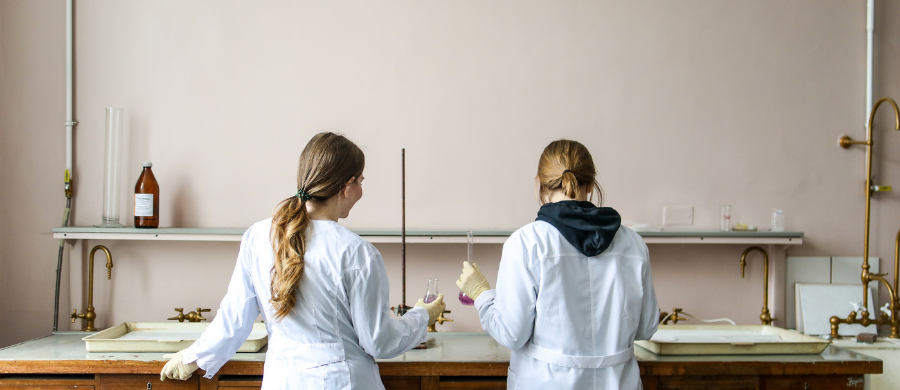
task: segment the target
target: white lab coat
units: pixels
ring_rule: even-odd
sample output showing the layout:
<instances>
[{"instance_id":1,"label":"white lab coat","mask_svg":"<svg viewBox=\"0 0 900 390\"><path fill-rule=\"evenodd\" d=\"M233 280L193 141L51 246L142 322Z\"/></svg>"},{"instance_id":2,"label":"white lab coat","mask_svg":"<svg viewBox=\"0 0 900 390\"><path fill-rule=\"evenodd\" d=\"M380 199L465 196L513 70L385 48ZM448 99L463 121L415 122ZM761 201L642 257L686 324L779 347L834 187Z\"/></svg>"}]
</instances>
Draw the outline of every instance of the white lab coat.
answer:
<instances>
[{"instance_id":1,"label":"white lab coat","mask_svg":"<svg viewBox=\"0 0 900 390\"><path fill-rule=\"evenodd\" d=\"M496 288L482 293L475 302L483 329L497 341L512 350L507 389L641 389L639 368L631 349L634 339L649 339L658 328L658 306L653 286L647 247L642 238L632 230L623 226L619 228L610 246L597 256L587 257L574 247L548 222L536 221L516 231L504 244Z\"/></svg>"},{"instance_id":2,"label":"white lab coat","mask_svg":"<svg viewBox=\"0 0 900 390\"><path fill-rule=\"evenodd\" d=\"M374 246L335 222L314 220L304 258L304 268L295 306L291 313L281 321L274 320L274 310L270 302L271 271L275 259L270 240L271 218L252 225L243 236L236 266L226 295L222 301L216 317L198 340L184 352L184 363L197 362L210 379L228 361L249 335L253 322L261 312L265 322L269 339L264 368L262 390L314 389L384 389L375 359L395 357L424 342L429 312L422 308L415 308L399 319L390 319L387 275L382 258Z\"/></svg>"}]
</instances>

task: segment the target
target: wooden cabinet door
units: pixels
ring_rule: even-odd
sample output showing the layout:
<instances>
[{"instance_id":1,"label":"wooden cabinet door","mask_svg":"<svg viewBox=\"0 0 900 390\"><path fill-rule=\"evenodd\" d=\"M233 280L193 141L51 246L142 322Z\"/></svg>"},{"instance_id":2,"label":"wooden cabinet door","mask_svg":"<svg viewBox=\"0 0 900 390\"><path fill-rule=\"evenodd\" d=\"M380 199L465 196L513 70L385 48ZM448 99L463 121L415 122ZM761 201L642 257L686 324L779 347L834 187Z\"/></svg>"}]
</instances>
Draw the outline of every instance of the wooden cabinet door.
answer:
<instances>
[{"instance_id":1,"label":"wooden cabinet door","mask_svg":"<svg viewBox=\"0 0 900 390\"><path fill-rule=\"evenodd\" d=\"M173 380L160 381L159 375L129 375L100 375L100 390L199 390L199 376L197 374L185 381Z\"/></svg>"}]
</instances>

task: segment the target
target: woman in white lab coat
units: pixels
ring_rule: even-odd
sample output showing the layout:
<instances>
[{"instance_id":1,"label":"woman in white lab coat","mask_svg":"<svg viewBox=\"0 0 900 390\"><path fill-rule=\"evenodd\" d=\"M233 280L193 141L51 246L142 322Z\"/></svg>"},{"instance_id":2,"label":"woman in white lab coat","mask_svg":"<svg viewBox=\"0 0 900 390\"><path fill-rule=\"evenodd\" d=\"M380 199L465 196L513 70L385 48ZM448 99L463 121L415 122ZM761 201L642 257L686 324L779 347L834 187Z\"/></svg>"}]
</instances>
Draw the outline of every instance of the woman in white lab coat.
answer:
<instances>
[{"instance_id":1,"label":"woman in white lab coat","mask_svg":"<svg viewBox=\"0 0 900 390\"><path fill-rule=\"evenodd\" d=\"M196 368L203 368L206 378L212 378L246 340L258 315L265 321L269 339L264 368L263 389L384 389L374 358L391 358L410 350L425 340L426 329L443 309L442 296L428 305L421 301L400 319L390 319L387 276L381 255L373 245L338 224L338 218L345 218L362 195L364 156L361 150L345 137L332 133L320 133L311 139L300 155L296 195L280 202L272 217L252 225L243 235L236 265L228 290L212 323L197 341L188 348L173 355L161 373L161 378L187 379Z\"/></svg>"},{"instance_id":2,"label":"woman in white lab coat","mask_svg":"<svg viewBox=\"0 0 900 390\"><path fill-rule=\"evenodd\" d=\"M561 139L547 146L540 157L536 184L541 205L536 220L513 233L503 247L496 288L492 290L476 265L466 262L457 285L474 300L482 326L496 341L512 350L507 389L641 389L640 372L634 356L632 343L636 339L649 339L658 327L658 307L652 280L647 246L639 235L621 224L620 215L612 208L595 206L590 200L595 190L601 195L591 154L581 143Z\"/></svg>"}]
</instances>

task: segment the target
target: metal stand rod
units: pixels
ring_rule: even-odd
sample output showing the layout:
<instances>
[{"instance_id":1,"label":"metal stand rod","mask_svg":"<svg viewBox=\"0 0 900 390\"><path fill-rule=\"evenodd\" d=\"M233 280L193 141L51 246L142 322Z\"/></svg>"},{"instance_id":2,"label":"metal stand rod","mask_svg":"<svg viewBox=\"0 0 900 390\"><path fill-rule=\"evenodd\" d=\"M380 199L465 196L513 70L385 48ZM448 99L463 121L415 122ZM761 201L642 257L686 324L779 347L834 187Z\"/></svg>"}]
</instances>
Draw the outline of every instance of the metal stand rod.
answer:
<instances>
[{"instance_id":1,"label":"metal stand rod","mask_svg":"<svg viewBox=\"0 0 900 390\"><path fill-rule=\"evenodd\" d=\"M401 151L401 197L402 201L401 210L402 217L401 232L401 266L402 270L401 307L405 314L406 302L406 250L405 246L406 242L405 225L405 147Z\"/></svg>"}]
</instances>

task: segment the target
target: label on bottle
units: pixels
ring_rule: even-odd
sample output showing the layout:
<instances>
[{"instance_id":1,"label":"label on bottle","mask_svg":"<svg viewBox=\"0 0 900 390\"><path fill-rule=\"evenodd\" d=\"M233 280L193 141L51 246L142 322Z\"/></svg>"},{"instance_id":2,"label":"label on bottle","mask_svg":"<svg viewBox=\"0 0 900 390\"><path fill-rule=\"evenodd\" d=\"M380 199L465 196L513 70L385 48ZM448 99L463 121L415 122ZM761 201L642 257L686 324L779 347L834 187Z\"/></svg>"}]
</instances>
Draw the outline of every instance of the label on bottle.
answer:
<instances>
[{"instance_id":1,"label":"label on bottle","mask_svg":"<svg viewBox=\"0 0 900 390\"><path fill-rule=\"evenodd\" d=\"M139 217L153 217L153 194L135 194L134 197L135 211L134 216Z\"/></svg>"}]
</instances>

